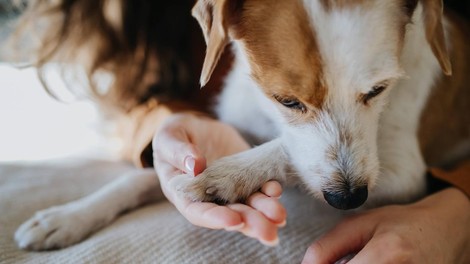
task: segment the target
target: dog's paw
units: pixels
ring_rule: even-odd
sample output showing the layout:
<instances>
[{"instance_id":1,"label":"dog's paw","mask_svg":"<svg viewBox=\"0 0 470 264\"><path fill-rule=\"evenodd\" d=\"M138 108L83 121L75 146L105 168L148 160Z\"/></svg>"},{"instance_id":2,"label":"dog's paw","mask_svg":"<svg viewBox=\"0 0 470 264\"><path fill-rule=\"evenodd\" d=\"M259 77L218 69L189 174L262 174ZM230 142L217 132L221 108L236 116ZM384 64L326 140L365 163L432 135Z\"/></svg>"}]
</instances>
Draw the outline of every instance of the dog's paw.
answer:
<instances>
[{"instance_id":1,"label":"dog's paw","mask_svg":"<svg viewBox=\"0 0 470 264\"><path fill-rule=\"evenodd\" d=\"M220 204L234 203L236 202L243 201L256 191L258 191L267 180L263 180L263 177L257 177L257 175L251 175L248 170L244 170L239 168L230 168L230 166L224 166L221 162L216 165L211 166L198 176L194 177L185 174L174 177L170 182L170 186L186 198L193 201L204 202L214 202Z\"/></svg>"},{"instance_id":2,"label":"dog's paw","mask_svg":"<svg viewBox=\"0 0 470 264\"><path fill-rule=\"evenodd\" d=\"M37 212L33 217L21 225L15 233L15 240L18 246L23 249L34 250L46 250L63 248L76 243L80 241L88 235L92 231L89 220L82 213L77 207L70 205L64 205L62 206L54 207Z\"/></svg>"}]
</instances>

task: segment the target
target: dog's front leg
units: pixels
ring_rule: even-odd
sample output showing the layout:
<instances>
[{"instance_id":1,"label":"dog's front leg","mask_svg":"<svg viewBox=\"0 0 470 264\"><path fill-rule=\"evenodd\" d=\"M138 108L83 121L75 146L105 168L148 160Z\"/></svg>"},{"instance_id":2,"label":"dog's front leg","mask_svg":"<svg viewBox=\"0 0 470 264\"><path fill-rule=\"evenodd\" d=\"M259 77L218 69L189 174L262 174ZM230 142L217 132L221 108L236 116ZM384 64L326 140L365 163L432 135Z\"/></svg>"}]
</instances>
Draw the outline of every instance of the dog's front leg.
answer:
<instances>
[{"instance_id":1,"label":"dog's front leg","mask_svg":"<svg viewBox=\"0 0 470 264\"><path fill-rule=\"evenodd\" d=\"M38 212L30 219L21 225L15 234L15 240L20 248L34 250L45 250L65 247L76 243L82 240L93 232L103 227L108 224L124 211L131 209L145 203L157 200L163 198L157 177L153 169L141 170L126 174L98 190L97 192L78 200L62 205L49 208Z\"/></svg>"},{"instance_id":2,"label":"dog's front leg","mask_svg":"<svg viewBox=\"0 0 470 264\"><path fill-rule=\"evenodd\" d=\"M233 203L239 201L243 201L249 196L261 188L264 183L271 180L276 180L282 182L286 181L287 157L281 143L281 139L277 139L243 152L217 160L212 164L202 173L196 177L185 175L180 175L174 178L170 182L171 186L187 198L193 201L199 201L223 203Z\"/></svg>"}]
</instances>

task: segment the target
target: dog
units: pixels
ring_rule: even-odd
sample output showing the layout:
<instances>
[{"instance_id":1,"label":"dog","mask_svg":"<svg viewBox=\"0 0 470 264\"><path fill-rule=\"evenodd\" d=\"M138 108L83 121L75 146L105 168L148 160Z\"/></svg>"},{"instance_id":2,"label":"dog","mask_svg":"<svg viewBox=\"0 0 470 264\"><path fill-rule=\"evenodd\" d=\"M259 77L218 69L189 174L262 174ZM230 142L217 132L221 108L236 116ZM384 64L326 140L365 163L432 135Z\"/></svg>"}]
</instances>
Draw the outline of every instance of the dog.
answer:
<instances>
[{"instance_id":1,"label":"dog","mask_svg":"<svg viewBox=\"0 0 470 264\"><path fill-rule=\"evenodd\" d=\"M250 0L199 0L193 9L193 14L200 24L207 44L207 50L201 77L202 87L208 82L225 48L232 43L236 60L216 108L220 119L236 127L255 147L247 151L215 161L198 177L178 176L171 180L172 186L182 195L194 201L242 201L269 180L302 186L315 197L340 210L368 208L390 203L406 203L422 197L426 190L425 170L428 165L445 166L468 157L470 153L470 117L468 113L470 95L466 75L470 67L470 53L467 29L450 16L444 18L442 0L353 0L292 0L286 1ZM87 197L71 203L39 212L18 229L14 237L20 247L35 250L65 247L79 241L95 230L110 222L121 212L161 196L142 199L142 195L158 188L154 171L148 170L134 175L127 175Z\"/></svg>"},{"instance_id":2,"label":"dog","mask_svg":"<svg viewBox=\"0 0 470 264\"><path fill-rule=\"evenodd\" d=\"M437 0L409 1L336 1L198 1L193 11L203 30L207 45L207 53L201 77L201 85L206 84L225 46L232 41L236 58L236 62L220 100L218 111L220 119L235 126L241 131L267 143L245 152L216 161L200 176L194 179L182 175L175 179L174 185L182 194L195 201L221 201L234 202L247 197L269 180L301 184L316 197L339 209L354 209L366 203L365 208L388 203L406 203L421 197L425 192L425 170L427 165L446 165L468 156L470 148L470 120L468 110L470 90L463 80L469 55L461 29L442 17L443 3Z\"/></svg>"}]
</instances>

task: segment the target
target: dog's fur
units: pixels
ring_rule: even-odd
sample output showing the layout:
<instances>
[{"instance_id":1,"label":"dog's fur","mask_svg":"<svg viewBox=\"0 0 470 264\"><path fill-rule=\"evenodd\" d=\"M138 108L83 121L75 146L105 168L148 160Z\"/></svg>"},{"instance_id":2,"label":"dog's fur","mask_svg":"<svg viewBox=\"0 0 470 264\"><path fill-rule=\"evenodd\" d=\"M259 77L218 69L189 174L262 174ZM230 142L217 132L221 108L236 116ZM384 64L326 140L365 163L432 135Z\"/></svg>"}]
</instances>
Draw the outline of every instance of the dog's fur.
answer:
<instances>
[{"instance_id":1,"label":"dog's fur","mask_svg":"<svg viewBox=\"0 0 470 264\"><path fill-rule=\"evenodd\" d=\"M174 183L178 189L194 200L210 201L215 199L233 202L246 197L268 180L274 179L282 182L299 180L314 195L329 202L328 194L348 196L359 188L367 186L370 192L368 204L373 206L391 202L409 202L423 195L425 191L425 159L440 165L458 160L469 154L470 124L468 115L469 89L462 81L468 68L468 51L462 41L462 33L450 21L442 19L442 1L433 0L419 1L259 1L242 1L243 5L236 1L200 1L193 11L205 33L208 49L201 79L202 86L207 82L221 52L229 42L233 41L237 62L223 93L218 111L221 119L232 124L242 131L268 142L247 152L219 160L195 180L181 176ZM452 75L451 60L447 50L458 48L459 56L453 56L454 63L460 63L454 70L452 79L443 75ZM333 202L335 207L350 209L347 198L344 205ZM293 170L299 179L284 173L289 169ZM383 93L371 97L375 89L384 89ZM292 108L284 106L285 102L296 105ZM442 94L443 98L433 99L435 94ZM452 133L454 137L443 136ZM441 102L445 98L451 102ZM453 127L446 126L450 121Z\"/></svg>"},{"instance_id":2,"label":"dog's fur","mask_svg":"<svg viewBox=\"0 0 470 264\"><path fill-rule=\"evenodd\" d=\"M248 151L218 160L196 179L182 174L173 180L174 187L191 199L207 201L222 200L233 202L247 197L267 181L273 179L283 182L302 183L309 192L321 199L332 193L346 196L359 188L369 190L368 206L394 202L409 202L425 194L425 165L447 165L468 157L470 146L470 122L468 114L470 91L466 82L466 74L470 68L470 51L467 44L468 31L450 19L442 17L442 0L396 0L390 1L368 0L347 1L337 0L307 0L277 1L255 0L200 0L193 10L202 27L208 47L201 79L202 86L208 81L225 46L232 42L236 56L235 65L220 99L218 110L220 119L233 125L255 143L267 142ZM20 248L43 249L66 246L78 241L91 232L93 223L107 223L122 211L147 200L141 195L158 186L157 182L151 180L152 173L148 171L148 176L114 183L86 199L40 213L21 226L15 236ZM64 230L49 223L73 221L76 214L88 215L71 234L64 235ZM339 204L326 199L336 207L348 209L361 205L364 201L352 204ZM115 192L122 189L124 185L128 185L129 196L116 196ZM119 205L106 210L93 210L104 205ZM85 205L92 207L92 215Z\"/></svg>"}]
</instances>

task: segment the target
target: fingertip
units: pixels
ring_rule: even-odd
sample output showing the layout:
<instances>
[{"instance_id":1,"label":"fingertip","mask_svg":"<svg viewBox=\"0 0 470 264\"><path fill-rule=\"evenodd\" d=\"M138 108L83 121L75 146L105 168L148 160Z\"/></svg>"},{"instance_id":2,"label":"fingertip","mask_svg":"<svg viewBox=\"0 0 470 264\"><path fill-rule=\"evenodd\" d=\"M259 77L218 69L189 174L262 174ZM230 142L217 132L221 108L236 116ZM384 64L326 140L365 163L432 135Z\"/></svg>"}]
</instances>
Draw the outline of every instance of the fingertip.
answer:
<instances>
[{"instance_id":1,"label":"fingertip","mask_svg":"<svg viewBox=\"0 0 470 264\"><path fill-rule=\"evenodd\" d=\"M280 201L275 198L267 196L265 194L258 192L249 197L247 204L257 210L268 219L277 226L285 224L287 215L286 209L284 207L280 202Z\"/></svg>"},{"instance_id":2,"label":"fingertip","mask_svg":"<svg viewBox=\"0 0 470 264\"><path fill-rule=\"evenodd\" d=\"M196 176L203 172L206 168L206 159L203 157L199 157L195 159L195 165L193 171L194 175Z\"/></svg>"},{"instance_id":3,"label":"fingertip","mask_svg":"<svg viewBox=\"0 0 470 264\"><path fill-rule=\"evenodd\" d=\"M239 212L234 211L229 208L209 203L192 203L186 207L186 210L182 211L184 216L193 224L195 225L212 229L224 229L228 227L236 228L238 226L244 223L242 217Z\"/></svg>"},{"instance_id":4,"label":"fingertip","mask_svg":"<svg viewBox=\"0 0 470 264\"><path fill-rule=\"evenodd\" d=\"M240 231L247 236L254 238L262 242L266 242L267 244L271 244L278 238L277 231L277 226L264 216L263 217L262 213L246 205L242 204L232 204L228 206L234 210L239 212L243 220L246 224Z\"/></svg>"},{"instance_id":5,"label":"fingertip","mask_svg":"<svg viewBox=\"0 0 470 264\"><path fill-rule=\"evenodd\" d=\"M264 234L262 233L259 234L259 241L264 245L273 247L278 245L279 243L279 239L277 231L278 230L274 228L271 230L266 230Z\"/></svg>"},{"instance_id":6,"label":"fingertip","mask_svg":"<svg viewBox=\"0 0 470 264\"><path fill-rule=\"evenodd\" d=\"M279 198L282 194L282 187L280 183L276 181L269 181L264 184L261 189L261 192L271 197L275 197Z\"/></svg>"},{"instance_id":7,"label":"fingertip","mask_svg":"<svg viewBox=\"0 0 470 264\"><path fill-rule=\"evenodd\" d=\"M195 170L195 167L196 161L194 157L190 155L189 155L185 157L183 162L185 170L185 172L189 174L193 174Z\"/></svg>"},{"instance_id":8,"label":"fingertip","mask_svg":"<svg viewBox=\"0 0 470 264\"><path fill-rule=\"evenodd\" d=\"M237 231L241 230L245 227L245 223L243 222L237 225L229 226L225 227L225 230L228 231Z\"/></svg>"},{"instance_id":9,"label":"fingertip","mask_svg":"<svg viewBox=\"0 0 470 264\"><path fill-rule=\"evenodd\" d=\"M285 220L279 223L277 223L277 226L281 228L286 226L287 222L286 219Z\"/></svg>"},{"instance_id":10,"label":"fingertip","mask_svg":"<svg viewBox=\"0 0 470 264\"><path fill-rule=\"evenodd\" d=\"M307 250L301 263L304 264L318 263L323 263L324 261L322 262L322 258L320 256L322 250L317 242L316 242L310 246Z\"/></svg>"},{"instance_id":11,"label":"fingertip","mask_svg":"<svg viewBox=\"0 0 470 264\"><path fill-rule=\"evenodd\" d=\"M199 155L199 153L195 146L191 146L189 153L185 157L183 161L184 171L185 173L196 176L201 173L206 169L206 158L201 155Z\"/></svg>"},{"instance_id":12,"label":"fingertip","mask_svg":"<svg viewBox=\"0 0 470 264\"><path fill-rule=\"evenodd\" d=\"M315 261L314 256L311 255L313 254L309 252L311 251L307 251L301 263L302 264L310 264L315 263Z\"/></svg>"},{"instance_id":13,"label":"fingertip","mask_svg":"<svg viewBox=\"0 0 470 264\"><path fill-rule=\"evenodd\" d=\"M260 241L263 245L273 247L278 246L280 241L278 236L277 235L274 239L270 240L266 240L260 239Z\"/></svg>"}]
</instances>

